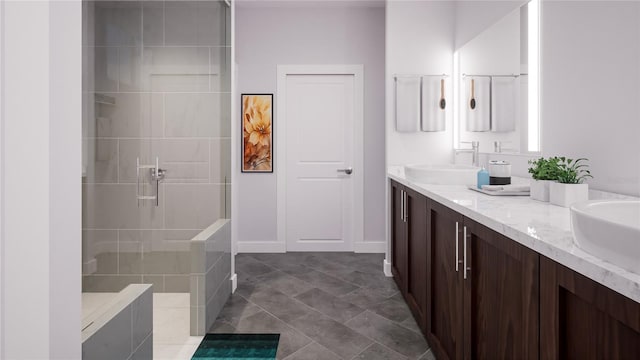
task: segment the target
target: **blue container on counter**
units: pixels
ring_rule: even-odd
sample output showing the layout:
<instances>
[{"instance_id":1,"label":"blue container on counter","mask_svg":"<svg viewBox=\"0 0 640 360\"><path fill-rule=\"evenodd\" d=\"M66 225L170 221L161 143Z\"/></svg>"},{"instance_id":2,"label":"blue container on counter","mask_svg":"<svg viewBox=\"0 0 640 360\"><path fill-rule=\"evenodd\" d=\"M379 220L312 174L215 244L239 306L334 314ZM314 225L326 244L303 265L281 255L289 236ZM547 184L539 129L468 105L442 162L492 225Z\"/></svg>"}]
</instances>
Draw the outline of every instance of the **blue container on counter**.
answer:
<instances>
[{"instance_id":1,"label":"blue container on counter","mask_svg":"<svg viewBox=\"0 0 640 360\"><path fill-rule=\"evenodd\" d=\"M490 183L490 175L488 171L483 167L478 171L477 176L477 188L481 190L483 185L489 185Z\"/></svg>"}]
</instances>

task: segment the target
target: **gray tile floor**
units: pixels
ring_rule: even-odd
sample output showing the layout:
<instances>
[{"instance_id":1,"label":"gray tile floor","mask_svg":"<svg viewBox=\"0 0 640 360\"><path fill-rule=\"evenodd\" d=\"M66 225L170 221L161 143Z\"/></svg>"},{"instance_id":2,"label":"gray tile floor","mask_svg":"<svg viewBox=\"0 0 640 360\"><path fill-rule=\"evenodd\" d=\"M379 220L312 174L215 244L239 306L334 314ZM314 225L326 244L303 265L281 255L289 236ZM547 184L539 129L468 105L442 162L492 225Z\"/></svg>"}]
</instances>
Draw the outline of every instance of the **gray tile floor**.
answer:
<instances>
[{"instance_id":1,"label":"gray tile floor","mask_svg":"<svg viewBox=\"0 0 640 360\"><path fill-rule=\"evenodd\" d=\"M236 270L238 277L238 289L225 306L210 332L227 333L281 333L277 359L320 359L324 360L341 359L435 359L412 317L393 280L384 276L382 270L383 254L326 253L288 253L284 254L237 254L236 259Z\"/></svg>"}]
</instances>

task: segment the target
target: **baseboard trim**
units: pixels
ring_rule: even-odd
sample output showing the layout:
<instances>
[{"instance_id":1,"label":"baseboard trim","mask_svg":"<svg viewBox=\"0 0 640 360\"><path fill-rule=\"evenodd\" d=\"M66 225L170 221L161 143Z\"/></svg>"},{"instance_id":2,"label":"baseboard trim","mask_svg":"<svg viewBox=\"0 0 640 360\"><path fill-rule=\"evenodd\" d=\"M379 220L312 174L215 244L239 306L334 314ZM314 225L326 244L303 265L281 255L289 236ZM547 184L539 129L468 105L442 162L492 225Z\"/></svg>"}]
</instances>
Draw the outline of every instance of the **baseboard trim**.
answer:
<instances>
[{"instance_id":1,"label":"baseboard trim","mask_svg":"<svg viewBox=\"0 0 640 360\"><path fill-rule=\"evenodd\" d=\"M391 264L392 263L386 260L388 259L384 259L383 262L383 269L385 276L390 277L392 277Z\"/></svg>"},{"instance_id":2,"label":"baseboard trim","mask_svg":"<svg viewBox=\"0 0 640 360\"><path fill-rule=\"evenodd\" d=\"M234 294L237 288L237 275L235 272L231 277L230 279L231 283L231 292Z\"/></svg>"},{"instance_id":3,"label":"baseboard trim","mask_svg":"<svg viewBox=\"0 0 640 360\"><path fill-rule=\"evenodd\" d=\"M286 252L286 244L282 242L237 242L237 253L282 253Z\"/></svg>"},{"instance_id":4,"label":"baseboard trim","mask_svg":"<svg viewBox=\"0 0 640 360\"><path fill-rule=\"evenodd\" d=\"M386 253L386 242L379 241L381 242L366 242L354 243L354 253Z\"/></svg>"},{"instance_id":5,"label":"baseboard trim","mask_svg":"<svg viewBox=\"0 0 640 360\"><path fill-rule=\"evenodd\" d=\"M285 242L259 242L255 241L253 242L237 242L237 253L283 253L287 251ZM372 242L364 242L354 243L353 249L355 253L386 253L386 242L380 241Z\"/></svg>"}]
</instances>

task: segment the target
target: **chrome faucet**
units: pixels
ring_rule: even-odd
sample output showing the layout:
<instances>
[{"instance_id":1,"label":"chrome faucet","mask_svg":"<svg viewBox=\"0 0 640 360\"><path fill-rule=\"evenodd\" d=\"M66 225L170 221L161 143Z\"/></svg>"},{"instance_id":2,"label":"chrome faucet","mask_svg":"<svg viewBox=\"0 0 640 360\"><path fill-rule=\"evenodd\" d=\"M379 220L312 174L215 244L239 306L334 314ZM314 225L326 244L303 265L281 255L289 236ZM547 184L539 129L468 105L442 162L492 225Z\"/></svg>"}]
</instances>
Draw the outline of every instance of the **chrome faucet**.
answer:
<instances>
[{"instance_id":1,"label":"chrome faucet","mask_svg":"<svg viewBox=\"0 0 640 360\"><path fill-rule=\"evenodd\" d=\"M479 167L479 141L462 141L459 143L464 144L471 144L471 149L455 149L455 154L457 155L461 153L471 153L472 155L472 165L477 167L478 165Z\"/></svg>"}]
</instances>

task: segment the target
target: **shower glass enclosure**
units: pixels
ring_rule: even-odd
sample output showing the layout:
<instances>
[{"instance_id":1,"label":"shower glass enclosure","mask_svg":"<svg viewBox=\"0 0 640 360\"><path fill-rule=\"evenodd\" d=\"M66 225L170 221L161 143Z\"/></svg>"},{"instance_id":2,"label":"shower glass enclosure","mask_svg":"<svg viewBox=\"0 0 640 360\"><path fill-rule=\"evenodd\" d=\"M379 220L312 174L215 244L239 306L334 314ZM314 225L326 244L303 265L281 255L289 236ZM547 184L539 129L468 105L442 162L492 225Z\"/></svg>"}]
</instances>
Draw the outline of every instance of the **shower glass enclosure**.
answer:
<instances>
[{"instance_id":1,"label":"shower glass enclosure","mask_svg":"<svg viewBox=\"0 0 640 360\"><path fill-rule=\"evenodd\" d=\"M153 284L153 292L189 292L192 272L191 240L220 219L228 219L230 215L231 174L230 167L231 58L230 9L223 1L85 1L84 5L83 98L83 195L82 248L83 292L119 292L129 284L140 283Z\"/></svg>"}]
</instances>

